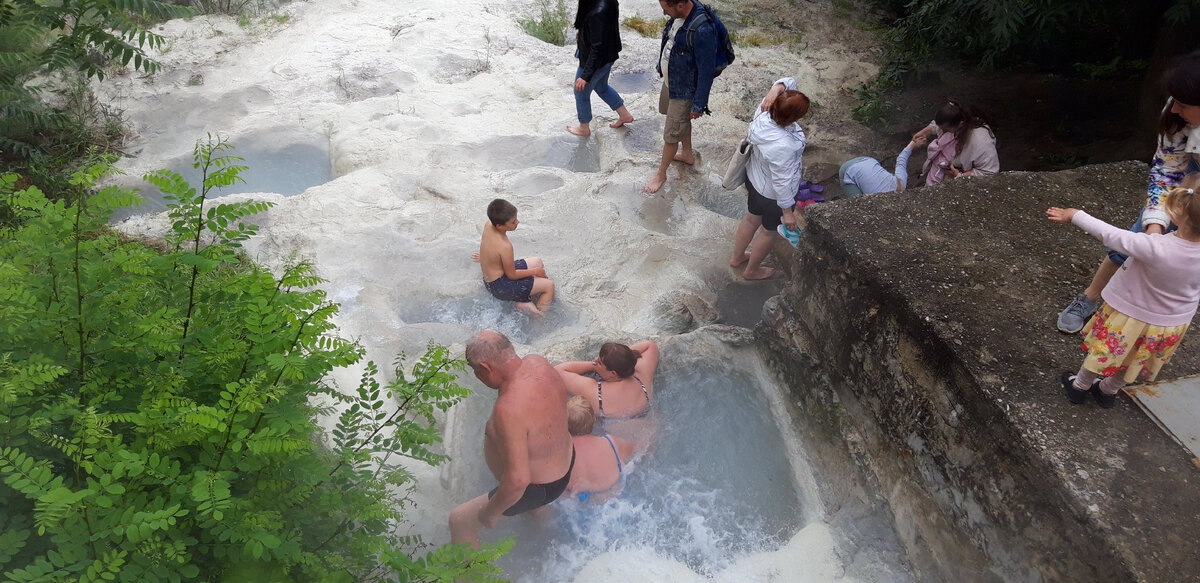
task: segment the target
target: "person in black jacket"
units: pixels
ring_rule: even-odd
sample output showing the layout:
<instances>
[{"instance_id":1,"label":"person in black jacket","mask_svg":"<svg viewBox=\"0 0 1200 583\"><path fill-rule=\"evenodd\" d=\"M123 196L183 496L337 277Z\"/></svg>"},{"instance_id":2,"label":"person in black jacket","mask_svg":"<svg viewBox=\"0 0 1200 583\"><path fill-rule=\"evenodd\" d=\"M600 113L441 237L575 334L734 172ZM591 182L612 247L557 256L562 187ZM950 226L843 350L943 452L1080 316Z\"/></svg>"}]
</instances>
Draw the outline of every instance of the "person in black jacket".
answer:
<instances>
[{"instance_id":1,"label":"person in black jacket","mask_svg":"<svg viewBox=\"0 0 1200 583\"><path fill-rule=\"evenodd\" d=\"M574 85L574 90L579 126L567 126L567 131L578 136L585 137L590 135L590 122L592 118L590 95L593 91L612 109L619 115L618 120L608 125L615 129L634 120L617 91L608 84L611 69L622 47L619 32L618 0L579 0L574 26L577 30L577 53L579 64Z\"/></svg>"}]
</instances>

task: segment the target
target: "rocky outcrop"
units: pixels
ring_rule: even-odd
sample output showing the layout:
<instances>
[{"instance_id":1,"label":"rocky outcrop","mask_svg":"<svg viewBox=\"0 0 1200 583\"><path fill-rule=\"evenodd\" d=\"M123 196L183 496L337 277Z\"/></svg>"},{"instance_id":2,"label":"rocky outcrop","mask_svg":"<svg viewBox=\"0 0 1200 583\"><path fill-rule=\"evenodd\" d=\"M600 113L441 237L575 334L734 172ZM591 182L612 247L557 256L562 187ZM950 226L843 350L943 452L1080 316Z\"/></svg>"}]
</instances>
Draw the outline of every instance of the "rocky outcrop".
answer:
<instances>
[{"instance_id":1,"label":"rocky outcrop","mask_svg":"<svg viewBox=\"0 0 1200 583\"><path fill-rule=\"evenodd\" d=\"M801 247L788 259L789 282L783 293L767 303L757 334L772 362L788 382L797 421L811 444L825 444L811 454L831 513L855 480L879 483L876 502L889 508L919 579L940 581L1200 581L1200 546L1194 544L1194 527L1200 523L1200 490L1191 457L1123 396L1115 410L1067 403L1057 379L1062 370L1076 370L1082 359L1078 338L1054 331L1056 312L1086 284L1103 251L1100 245L1075 227L1050 223L1043 216L1048 206L1079 207L1122 226L1133 221L1144 195L1146 166L1133 162L1087 167L1052 174L1010 173L899 193L864 196L809 210ZM1200 338L1190 338L1161 378L1172 378L1200 371ZM859 476L841 476L849 466Z\"/></svg>"}]
</instances>

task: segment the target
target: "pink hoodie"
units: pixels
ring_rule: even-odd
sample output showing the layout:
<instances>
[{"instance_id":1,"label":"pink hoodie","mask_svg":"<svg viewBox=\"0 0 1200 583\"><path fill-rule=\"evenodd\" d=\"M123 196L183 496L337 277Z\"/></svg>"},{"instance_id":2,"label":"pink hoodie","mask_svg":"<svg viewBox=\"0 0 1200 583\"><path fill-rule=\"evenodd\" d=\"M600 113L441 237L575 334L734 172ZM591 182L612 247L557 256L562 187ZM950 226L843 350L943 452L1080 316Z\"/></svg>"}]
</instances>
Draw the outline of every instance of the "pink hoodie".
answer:
<instances>
[{"instance_id":1,"label":"pink hoodie","mask_svg":"<svg viewBox=\"0 0 1200 583\"><path fill-rule=\"evenodd\" d=\"M1103 299L1115 309L1126 315L1152 325L1175 326L1190 323L1200 301L1200 242L1191 242L1171 233L1163 235L1136 233L1110 225L1079 210L1074 216L1072 222L1104 243L1107 247L1128 255L1129 259L1124 263L1102 292Z\"/></svg>"}]
</instances>

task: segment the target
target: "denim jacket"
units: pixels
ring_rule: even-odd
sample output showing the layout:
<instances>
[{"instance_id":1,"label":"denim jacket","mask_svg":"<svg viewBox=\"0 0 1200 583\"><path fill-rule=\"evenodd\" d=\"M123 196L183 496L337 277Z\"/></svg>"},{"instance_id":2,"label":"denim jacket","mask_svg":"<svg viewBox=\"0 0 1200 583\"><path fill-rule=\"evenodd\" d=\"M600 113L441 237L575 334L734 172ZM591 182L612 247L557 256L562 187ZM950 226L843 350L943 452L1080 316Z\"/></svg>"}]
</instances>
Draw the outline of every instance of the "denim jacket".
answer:
<instances>
[{"instance_id":1,"label":"denim jacket","mask_svg":"<svg viewBox=\"0 0 1200 583\"><path fill-rule=\"evenodd\" d=\"M693 0L693 7L687 18L679 28L668 62L668 94L671 99L692 99L691 112L704 113L707 109L715 65L717 46L717 32L711 20L698 25L694 39L695 47L690 47L687 42L687 31L693 19L704 16L705 8L698 2ZM670 26L669 20L663 31L660 47L660 55L666 44ZM661 63L655 66L658 73L662 77Z\"/></svg>"}]
</instances>

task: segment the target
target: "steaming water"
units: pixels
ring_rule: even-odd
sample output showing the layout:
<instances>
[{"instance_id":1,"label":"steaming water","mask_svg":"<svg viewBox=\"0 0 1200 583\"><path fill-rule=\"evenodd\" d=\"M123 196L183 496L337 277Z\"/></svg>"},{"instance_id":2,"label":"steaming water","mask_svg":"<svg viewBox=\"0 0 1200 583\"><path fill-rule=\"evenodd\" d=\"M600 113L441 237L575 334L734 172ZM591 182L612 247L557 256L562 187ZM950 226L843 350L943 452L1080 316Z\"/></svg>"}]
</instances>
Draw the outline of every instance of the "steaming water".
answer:
<instances>
[{"instance_id":1,"label":"steaming water","mask_svg":"<svg viewBox=\"0 0 1200 583\"><path fill-rule=\"evenodd\" d=\"M659 413L660 426L650 451L630 463L620 497L600 504L580 503L573 499L558 504L553 518L544 526L523 517L503 522L488 538L510 535L517 537L518 545L502 562L508 574L518 581L567 581L587 563L609 550L637 549L677 561L704 576L711 576L750 553L778 549L799 529L811 500L802 500L796 473L770 403L757 379L747 372L710 363L689 367L671 366L666 360L657 377L654 406ZM703 363L702 347L685 346L697 363ZM722 422L711 422L717 414Z\"/></svg>"}]
</instances>

